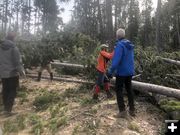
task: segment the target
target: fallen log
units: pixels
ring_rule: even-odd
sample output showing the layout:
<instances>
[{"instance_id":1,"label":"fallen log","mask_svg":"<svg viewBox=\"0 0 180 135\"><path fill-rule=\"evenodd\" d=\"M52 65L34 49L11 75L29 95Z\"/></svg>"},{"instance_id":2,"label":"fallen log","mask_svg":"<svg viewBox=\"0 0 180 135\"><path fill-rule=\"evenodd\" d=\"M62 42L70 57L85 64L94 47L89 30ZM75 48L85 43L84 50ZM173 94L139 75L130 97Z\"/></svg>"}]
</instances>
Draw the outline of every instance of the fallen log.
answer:
<instances>
[{"instance_id":1,"label":"fallen log","mask_svg":"<svg viewBox=\"0 0 180 135\"><path fill-rule=\"evenodd\" d=\"M85 66L78 64L65 63L57 62L52 62L51 64L55 66L68 67L78 68L83 69L85 68Z\"/></svg>"},{"instance_id":2,"label":"fallen log","mask_svg":"<svg viewBox=\"0 0 180 135\"><path fill-rule=\"evenodd\" d=\"M158 56L156 57L168 63L174 64L180 66L180 61L174 60L168 58L164 58L162 57Z\"/></svg>"},{"instance_id":3,"label":"fallen log","mask_svg":"<svg viewBox=\"0 0 180 135\"><path fill-rule=\"evenodd\" d=\"M180 75L176 74L166 74L166 76L176 77L180 78Z\"/></svg>"},{"instance_id":4,"label":"fallen log","mask_svg":"<svg viewBox=\"0 0 180 135\"><path fill-rule=\"evenodd\" d=\"M145 93L150 92L159 94L164 95L171 97L173 97L179 99L180 99L180 89L176 89L163 86L147 83L135 81L132 81L132 85L133 89L137 90L138 91ZM92 84L94 84L94 82L85 80L75 79L74 80L67 78L54 77L54 80L59 81L71 82L76 83ZM28 76L26 77L37 78L37 76L35 75L26 75ZM45 79L49 79L49 77L44 76L41 78ZM114 81L112 81L112 84L114 84Z\"/></svg>"},{"instance_id":5,"label":"fallen log","mask_svg":"<svg viewBox=\"0 0 180 135\"><path fill-rule=\"evenodd\" d=\"M53 80L58 81L63 81L68 82L79 83L90 84L94 84L94 82L80 79L73 79L67 78L63 77L65 78L59 77L53 77ZM28 77L37 79L37 75L31 74L27 74L26 76ZM45 79L49 79L51 78L47 76L43 76L40 78Z\"/></svg>"}]
</instances>

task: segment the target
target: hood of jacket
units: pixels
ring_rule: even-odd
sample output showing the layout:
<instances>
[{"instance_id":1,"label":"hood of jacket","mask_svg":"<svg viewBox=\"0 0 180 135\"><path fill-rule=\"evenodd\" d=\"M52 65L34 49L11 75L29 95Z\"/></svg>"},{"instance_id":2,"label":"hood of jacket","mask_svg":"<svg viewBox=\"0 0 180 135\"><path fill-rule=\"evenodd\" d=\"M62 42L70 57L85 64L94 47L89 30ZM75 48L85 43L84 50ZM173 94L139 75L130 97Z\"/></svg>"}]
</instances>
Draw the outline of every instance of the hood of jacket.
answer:
<instances>
[{"instance_id":1,"label":"hood of jacket","mask_svg":"<svg viewBox=\"0 0 180 135\"><path fill-rule=\"evenodd\" d=\"M14 47L14 42L10 40L5 40L0 46L1 49L4 50L9 50L10 48L14 48L15 46Z\"/></svg>"},{"instance_id":2,"label":"hood of jacket","mask_svg":"<svg viewBox=\"0 0 180 135\"><path fill-rule=\"evenodd\" d=\"M130 50L134 49L134 47L133 43L126 39L123 39L119 42L122 42L128 50Z\"/></svg>"}]
</instances>

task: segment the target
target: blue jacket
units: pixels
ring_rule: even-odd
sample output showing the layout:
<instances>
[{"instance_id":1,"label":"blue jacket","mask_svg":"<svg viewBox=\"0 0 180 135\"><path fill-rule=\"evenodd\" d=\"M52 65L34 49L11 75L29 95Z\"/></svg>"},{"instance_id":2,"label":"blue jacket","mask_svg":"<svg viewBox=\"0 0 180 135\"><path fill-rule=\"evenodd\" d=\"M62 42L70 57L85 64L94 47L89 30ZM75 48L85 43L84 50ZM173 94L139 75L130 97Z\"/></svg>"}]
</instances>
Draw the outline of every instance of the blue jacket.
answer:
<instances>
[{"instance_id":1,"label":"blue jacket","mask_svg":"<svg viewBox=\"0 0 180 135\"><path fill-rule=\"evenodd\" d=\"M120 39L122 40L118 40L115 48L114 55L112 60L112 64L109 70L109 74L111 74L111 75L115 72L116 72L116 76L133 76L134 74L134 46L130 41L125 39Z\"/></svg>"}]
</instances>

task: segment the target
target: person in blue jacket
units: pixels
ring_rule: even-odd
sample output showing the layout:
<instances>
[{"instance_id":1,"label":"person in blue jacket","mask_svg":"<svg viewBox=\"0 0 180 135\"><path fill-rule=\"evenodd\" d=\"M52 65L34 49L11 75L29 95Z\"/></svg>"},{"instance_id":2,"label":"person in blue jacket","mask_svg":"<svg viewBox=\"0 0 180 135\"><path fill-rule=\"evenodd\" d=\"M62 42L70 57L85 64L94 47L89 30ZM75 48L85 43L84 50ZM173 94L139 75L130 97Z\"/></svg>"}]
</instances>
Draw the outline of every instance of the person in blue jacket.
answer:
<instances>
[{"instance_id":1,"label":"person in blue jacket","mask_svg":"<svg viewBox=\"0 0 180 135\"><path fill-rule=\"evenodd\" d=\"M115 72L116 78L116 89L117 101L120 113L119 112L117 117L124 117L126 116L126 112L124 100L123 95L123 85L125 85L125 88L127 92L129 107L129 113L131 116L135 116L134 97L134 93L132 89L131 80L132 82L132 77L134 74L134 46L129 40L125 39L125 30L121 28L117 30L116 35L117 40L116 45L114 52L114 55L112 59L112 65L111 65L109 70L108 71L108 77L109 75L110 79Z\"/></svg>"}]
</instances>

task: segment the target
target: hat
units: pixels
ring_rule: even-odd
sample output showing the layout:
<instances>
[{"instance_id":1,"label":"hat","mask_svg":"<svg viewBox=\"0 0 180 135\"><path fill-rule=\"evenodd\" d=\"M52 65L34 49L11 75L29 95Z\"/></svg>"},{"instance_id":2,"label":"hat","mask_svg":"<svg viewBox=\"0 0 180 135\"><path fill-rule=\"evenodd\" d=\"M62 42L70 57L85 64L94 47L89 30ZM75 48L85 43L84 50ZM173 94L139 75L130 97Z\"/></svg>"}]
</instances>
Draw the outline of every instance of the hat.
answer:
<instances>
[{"instance_id":1,"label":"hat","mask_svg":"<svg viewBox=\"0 0 180 135\"><path fill-rule=\"evenodd\" d=\"M101 50L102 49L110 47L109 46L105 44L104 44L100 45Z\"/></svg>"}]
</instances>

